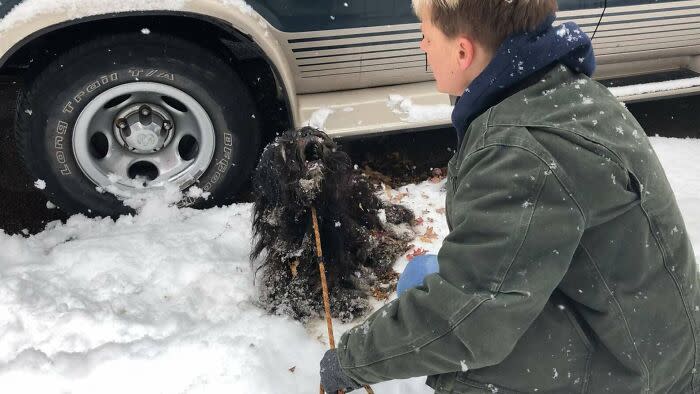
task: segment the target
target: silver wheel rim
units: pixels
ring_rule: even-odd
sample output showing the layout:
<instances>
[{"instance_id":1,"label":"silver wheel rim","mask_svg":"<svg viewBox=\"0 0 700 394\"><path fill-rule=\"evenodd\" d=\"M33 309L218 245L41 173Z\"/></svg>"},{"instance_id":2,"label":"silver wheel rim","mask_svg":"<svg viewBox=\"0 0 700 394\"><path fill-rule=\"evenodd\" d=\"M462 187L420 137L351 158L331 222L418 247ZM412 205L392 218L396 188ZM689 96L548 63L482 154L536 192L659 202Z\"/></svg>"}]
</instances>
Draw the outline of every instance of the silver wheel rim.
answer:
<instances>
[{"instance_id":1,"label":"silver wheel rim","mask_svg":"<svg viewBox=\"0 0 700 394\"><path fill-rule=\"evenodd\" d=\"M194 183L210 165L215 152L215 131L210 118L202 106L188 94L172 86L149 82L134 82L117 86L100 94L81 111L75 125L72 142L76 161L83 173L97 186L118 196L127 198L154 188L162 188L169 184L175 184L182 190Z\"/></svg>"}]
</instances>

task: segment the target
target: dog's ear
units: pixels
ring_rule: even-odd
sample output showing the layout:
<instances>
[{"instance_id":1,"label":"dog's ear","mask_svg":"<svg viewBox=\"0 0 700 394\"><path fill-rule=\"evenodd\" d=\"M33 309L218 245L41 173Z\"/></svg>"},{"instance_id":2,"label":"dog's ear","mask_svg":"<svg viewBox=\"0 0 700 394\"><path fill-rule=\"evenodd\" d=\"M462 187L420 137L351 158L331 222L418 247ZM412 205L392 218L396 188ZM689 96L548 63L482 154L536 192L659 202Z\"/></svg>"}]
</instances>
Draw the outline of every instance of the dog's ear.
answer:
<instances>
[{"instance_id":1,"label":"dog's ear","mask_svg":"<svg viewBox=\"0 0 700 394\"><path fill-rule=\"evenodd\" d=\"M277 142L273 142L266 147L262 154L253 179L253 184L258 200L263 200L269 205L274 206L278 205L283 194L282 185L282 179L287 177L287 171L284 167L288 164L284 144Z\"/></svg>"}]
</instances>

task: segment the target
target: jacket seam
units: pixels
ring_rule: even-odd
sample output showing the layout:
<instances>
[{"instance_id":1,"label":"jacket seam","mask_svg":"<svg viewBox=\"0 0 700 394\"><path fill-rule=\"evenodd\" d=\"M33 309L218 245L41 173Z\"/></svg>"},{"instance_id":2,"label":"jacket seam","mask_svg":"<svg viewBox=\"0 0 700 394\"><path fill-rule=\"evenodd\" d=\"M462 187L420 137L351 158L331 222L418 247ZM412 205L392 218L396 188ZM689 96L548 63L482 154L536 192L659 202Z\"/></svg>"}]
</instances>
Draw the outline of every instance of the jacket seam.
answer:
<instances>
[{"instance_id":1,"label":"jacket seam","mask_svg":"<svg viewBox=\"0 0 700 394\"><path fill-rule=\"evenodd\" d=\"M483 135L482 147L487 145L486 140L486 134L490 131L488 130L492 127L492 123L493 107L489 108L486 120L486 126Z\"/></svg>"},{"instance_id":2,"label":"jacket seam","mask_svg":"<svg viewBox=\"0 0 700 394\"><path fill-rule=\"evenodd\" d=\"M584 373L582 377L582 383L580 393L582 394L586 393L591 371L591 363L595 349L595 344L588 337L573 312L573 308L567 303L566 307L564 311L572 325L573 329L581 338L587 351Z\"/></svg>"},{"instance_id":3,"label":"jacket seam","mask_svg":"<svg viewBox=\"0 0 700 394\"><path fill-rule=\"evenodd\" d=\"M600 147L611 154L618 160L615 164L622 170L628 171L627 167L622 164L624 164L622 158L614 151L610 149L603 144L595 140L590 138L579 132L574 129L564 128L552 125L540 124L519 124L515 123L511 124L507 123L499 123L493 125L496 126L524 127L526 128L529 127L544 128L567 132L574 134Z\"/></svg>"},{"instance_id":4,"label":"jacket seam","mask_svg":"<svg viewBox=\"0 0 700 394\"><path fill-rule=\"evenodd\" d=\"M595 349L594 349L589 352L586 362L585 372L584 379L582 386L581 393L584 394L589 392L588 387L590 383L592 371L591 373L591 366Z\"/></svg>"},{"instance_id":5,"label":"jacket seam","mask_svg":"<svg viewBox=\"0 0 700 394\"><path fill-rule=\"evenodd\" d=\"M619 314L623 321L628 338L637 354L640 363L643 368L643 372L646 378L646 391L650 391L650 381L651 377L648 366L646 364L636 344L634 337L631 332L629 323L619 302L613 291L609 287L596 262L586 246L580 241L580 245L591 263L591 265L595 270L595 272L604 286L609 295L614 302Z\"/></svg>"},{"instance_id":6,"label":"jacket seam","mask_svg":"<svg viewBox=\"0 0 700 394\"><path fill-rule=\"evenodd\" d=\"M510 144L503 142L493 142L468 154L462 161L467 160L471 156L487 148L494 146L503 146L521 149L531 154L543 163L548 169L549 166L546 160L545 160L532 150L524 146L512 144ZM585 222L588 222L582 206L575 197L573 193L566 186L562 181L556 171L552 171L552 175L554 175L557 180L558 184L565 190L567 195L571 198L574 203L584 219Z\"/></svg>"},{"instance_id":7,"label":"jacket seam","mask_svg":"<svg viewBox=\"0 0 700 394\"><path fill-rule=\"evenodd\" d=\"M659 235L656 227L651 220L644 206L640 202L640 207L652 231L652 235L658 246L662 256L664 268L673 281L683 304L683 308L689 321L694 342L694 357L693 368L697 370L698 363L698 359L696 330L697 328L691 312L690 312L686 298L683 292L682 286L679 285L679 282L674 273L669 269L667 264L668 260L667 252L665 246L665 242L663 242ZM695 393L695 376L690 378L691 390Z\"/></svg>"},{"instance_id":8,"label":"jacket seam","mask_svg":"<svg viewBox=\"0 0 700 394\"><path fill-rule=\"evenodd\" d=\"M545 175L541 184L534 203L533 208L528 218L527 225L519 245L517 249L513 255L511 262L506 266L504 271L500 279L500 282L495 289L496 295L500 294L500 291L511 269L521 252L523 248L531 229L532 221L540 201L541 196L547 181L547 175ZM539 174L542 174L542 171L540 170Z\"/></svg>"}]
</instances>

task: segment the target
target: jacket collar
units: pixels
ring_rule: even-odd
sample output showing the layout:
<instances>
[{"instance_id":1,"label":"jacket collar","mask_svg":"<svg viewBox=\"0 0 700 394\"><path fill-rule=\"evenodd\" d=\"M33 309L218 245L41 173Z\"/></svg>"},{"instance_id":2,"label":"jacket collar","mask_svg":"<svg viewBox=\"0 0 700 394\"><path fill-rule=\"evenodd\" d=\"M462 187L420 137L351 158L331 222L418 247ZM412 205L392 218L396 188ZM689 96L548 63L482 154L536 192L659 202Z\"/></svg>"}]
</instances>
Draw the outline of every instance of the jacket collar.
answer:
<instances>
[{"instance_id":1,"label":"jacket collar","mask_svg":"<svg viewBox=\"0 0 700 394\"><path fill-rule=\"evenodd\" d=\"M591 77L595 69L595 59L590 38L574 22L567 22L556 27L552 26L555 16L551 15L533 32L515 34L509 37L502 43L493 59L484 70L469 86L458 100L452 113L452 121L458 136L459 146L471 122L482 113L515 92L514 88L524 88L524 82L531 81L534 75L540 76L544 70L549 70L555 63L561 63L578 73L583 73Z\"/></svg>"}]
</instances>

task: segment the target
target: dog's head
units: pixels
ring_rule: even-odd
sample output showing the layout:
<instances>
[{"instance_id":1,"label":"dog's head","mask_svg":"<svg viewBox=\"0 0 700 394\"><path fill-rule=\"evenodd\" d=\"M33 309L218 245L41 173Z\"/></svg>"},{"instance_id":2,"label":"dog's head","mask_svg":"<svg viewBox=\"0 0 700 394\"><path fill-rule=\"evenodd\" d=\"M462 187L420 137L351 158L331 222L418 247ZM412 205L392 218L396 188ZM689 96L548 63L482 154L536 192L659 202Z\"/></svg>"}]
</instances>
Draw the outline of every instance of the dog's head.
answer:
<instances>
[{"instance_id":1,"label":"dog's head","mask_svg":"<svg viewBox=\"0 0 700 394\"><path fill-rule=\"evenodd\" d=\"M254 183L258 198L263 198L272 205L289 204L300 206L308 206L316 202L324 193L338 191L338 186L347 181L350 174L351 166L349 157L343 152L339 151L336 143L326 133L311 127L304 127L297 130L288 130L278 137L265 148L257 168Z\"/></svg>"}]
</instances>

